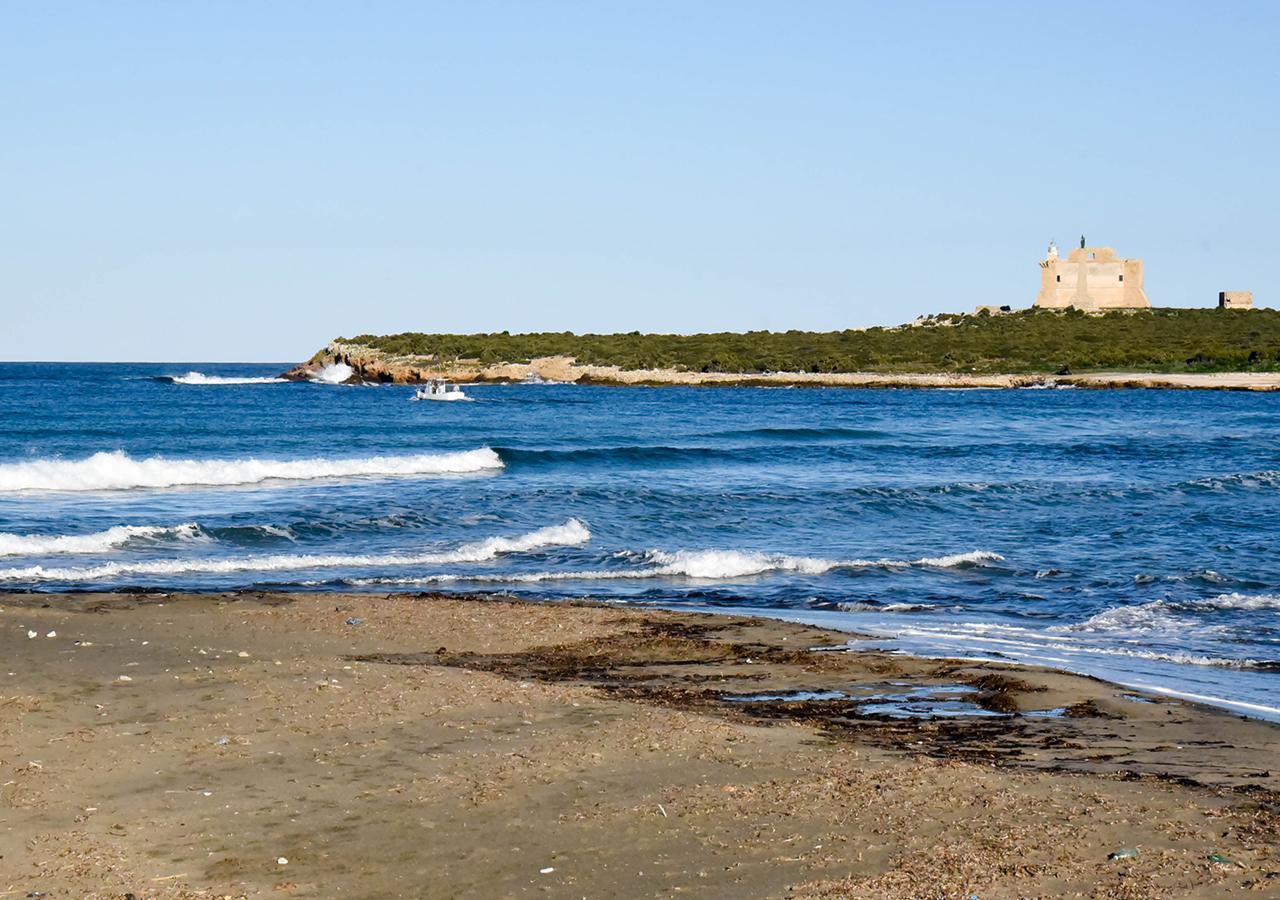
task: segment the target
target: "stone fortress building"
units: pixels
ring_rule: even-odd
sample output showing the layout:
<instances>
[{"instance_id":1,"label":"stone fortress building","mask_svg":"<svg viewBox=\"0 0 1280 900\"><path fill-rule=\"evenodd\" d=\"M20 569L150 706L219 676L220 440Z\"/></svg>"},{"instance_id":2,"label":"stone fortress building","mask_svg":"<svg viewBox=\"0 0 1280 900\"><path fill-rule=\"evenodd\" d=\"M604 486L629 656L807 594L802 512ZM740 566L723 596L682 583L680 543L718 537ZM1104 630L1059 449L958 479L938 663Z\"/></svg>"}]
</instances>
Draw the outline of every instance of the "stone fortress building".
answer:
<instances>
[{"instance_id":1,"label":"stone fortress building","mask_svg":"<svg viewBox=\"0 0 1280 900\"><path fill-rule=\"evenodd\" d=\"M1246 291L1225 291L1219 293L1218 308L1223 309L1253 309L1253 304L1252 292Z\"/></svg>"},{"instance_id":2,"label":"stone fortress building","mask_svg":"<svg viewBox=\"0 0 1280 900\"><path fill-rule=\"evenodd\" d=\"M1055 243L1050 242L1046 255L1039 264L1041 271L1041 285L1033 308L1058 310L1075 309L1096 315L1115 310L1137 310L1150 309L1151 305L1143 286L1143 260L1119 258L1111 247L1089 246L1082 235L1079 248L1072 250L1063 260ZM1250 310L1255 308L1251 291L1223 291L1218 294L1217 307L1226 310ZM974 312L979 315L1002 315L1016 312L1011 305L979 305Z\"/></svg>"},{"instance_id":3,"label":"stone fortress building","mask_svg":"<svg viewBox=\"0 0 1280 900\"><path fill-rule=\"evenodd\" d=\"M1065 260L1061 259L1056 244L1050 243L1046 256L1041 262L1041 287L1033 305L1038 308L1053 309L1075 308L1085 311L1102 311L1118 309L1145 309L1151 306L1143 288L1143 264L1141 260L1119 258L1111 247L1089 247L1082 235L1080 247L1072 250Z\"/></svg>"}]
</instances>

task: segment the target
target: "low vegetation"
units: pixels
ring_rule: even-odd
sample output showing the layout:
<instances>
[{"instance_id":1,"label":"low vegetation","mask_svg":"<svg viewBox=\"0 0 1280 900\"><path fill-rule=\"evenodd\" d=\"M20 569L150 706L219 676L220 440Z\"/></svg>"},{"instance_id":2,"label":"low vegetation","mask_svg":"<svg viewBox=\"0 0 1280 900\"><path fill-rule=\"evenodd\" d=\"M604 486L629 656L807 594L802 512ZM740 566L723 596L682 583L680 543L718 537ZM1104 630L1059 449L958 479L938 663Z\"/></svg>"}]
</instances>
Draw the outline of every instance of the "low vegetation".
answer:
<instances>
[{"instance_id":1,"label":"low vegetation","mask_svg":"<svg viewBox=\"0 0 1280 900\"><path fill-rule=\"evenodd\" d=\"M1048 373L1058 371L1119 370L1161 372L1280 371L1280 312L1272 310L1165 309L1088 315L1075 311L1026 310L1004 315L938 315L907 326L816 333L799 331L696 334L692 335L640 334L507 333L462 335L410 333L383 336L363 335L341 341L369 346L390 355L430 357L440 361L477 360L482 364L523 363L538 357L569 356L581 363L635 369L669 368L703 372L909 372Z\"/></svg>"}]
</instances>

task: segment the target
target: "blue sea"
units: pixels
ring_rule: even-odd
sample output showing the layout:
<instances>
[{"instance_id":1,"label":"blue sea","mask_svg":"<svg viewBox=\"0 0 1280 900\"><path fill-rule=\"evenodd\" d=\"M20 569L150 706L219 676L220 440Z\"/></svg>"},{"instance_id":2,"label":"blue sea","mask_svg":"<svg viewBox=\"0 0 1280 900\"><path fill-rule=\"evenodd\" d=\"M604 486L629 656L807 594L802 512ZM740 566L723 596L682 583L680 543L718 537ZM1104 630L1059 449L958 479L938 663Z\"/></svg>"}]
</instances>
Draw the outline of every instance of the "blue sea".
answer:
<instances>
[{"instance_id":1,"label":"blue sea","mask_svg":"<svg viewBox=\"0 0 1280 900\"><path fill-rule=\"evenodd\" d=\"M1240 713L1280 720L1280 395L1198 391L617 388L546 384L468 386L463 402L414 401L411 387L280 382L281 365L0 364L0 589L52 591L136 588L500 592L538 598L586 596L622 604L767 613L870 635L851 644L915 653L1039 663L1216 704Z\"/></svg>"}]
</instances>

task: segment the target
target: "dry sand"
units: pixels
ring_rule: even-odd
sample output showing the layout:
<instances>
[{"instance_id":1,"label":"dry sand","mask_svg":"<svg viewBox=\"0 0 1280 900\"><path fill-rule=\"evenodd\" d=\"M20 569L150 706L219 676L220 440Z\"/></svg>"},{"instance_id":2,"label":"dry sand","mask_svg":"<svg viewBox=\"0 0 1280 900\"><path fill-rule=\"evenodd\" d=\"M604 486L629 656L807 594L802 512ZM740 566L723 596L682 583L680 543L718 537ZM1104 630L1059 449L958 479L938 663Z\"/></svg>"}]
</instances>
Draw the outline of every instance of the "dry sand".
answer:
<instances>
[{"instance_id":1,"label":"dry sand","mask_svg":"<svg viewBox=\"0 0 1280 900\"><path fill-rule=\"evenodd\" d=\"M587 606L419 596L238 594L234 595L7 595L0 604L0 897L104 897L818 897L923 898L1280 896L1280 728L1176 701L1127 699L1129 692L1091 679L1030 669L807 649L841 644L848 637L789 623ZM893 721L849 699L741 704L725 695L796 689L890 693L930 686L967 685L981 709L1010 714L1065 708L1058 716ZM1136 859L1108 860L1122 846L1140 850Z\"/></svg>"}]
</instances>

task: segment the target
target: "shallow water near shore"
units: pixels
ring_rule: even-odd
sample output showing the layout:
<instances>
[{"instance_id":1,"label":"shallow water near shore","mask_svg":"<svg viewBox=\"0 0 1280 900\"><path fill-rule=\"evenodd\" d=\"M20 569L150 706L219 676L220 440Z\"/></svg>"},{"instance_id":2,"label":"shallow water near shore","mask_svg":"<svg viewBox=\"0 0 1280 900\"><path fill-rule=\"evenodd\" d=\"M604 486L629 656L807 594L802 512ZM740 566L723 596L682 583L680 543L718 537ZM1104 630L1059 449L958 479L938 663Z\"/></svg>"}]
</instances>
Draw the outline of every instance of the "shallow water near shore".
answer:
<instances>
[{"instance_id":1,"label":"shallow water near shore","mask_svg":"<svg viewBox=\"0 0 1280 900\"><path fill-rule=\"evenodd\" d=\"M915 390L583 387L545 384L468 386L473 404L411 402L412 388L276 382L280 365L98 365L2 364L0 377L0 590L281 588L506 592L535 597L589 596L633 604L760 611L875 636L874 645L916 653L1036 662L1203 700L1251 715L1280 719L1280 563L1273 549L1280 513L1280 396L1181 391Z\"/></svg>"}]
</instances>

